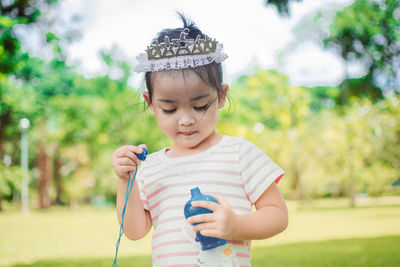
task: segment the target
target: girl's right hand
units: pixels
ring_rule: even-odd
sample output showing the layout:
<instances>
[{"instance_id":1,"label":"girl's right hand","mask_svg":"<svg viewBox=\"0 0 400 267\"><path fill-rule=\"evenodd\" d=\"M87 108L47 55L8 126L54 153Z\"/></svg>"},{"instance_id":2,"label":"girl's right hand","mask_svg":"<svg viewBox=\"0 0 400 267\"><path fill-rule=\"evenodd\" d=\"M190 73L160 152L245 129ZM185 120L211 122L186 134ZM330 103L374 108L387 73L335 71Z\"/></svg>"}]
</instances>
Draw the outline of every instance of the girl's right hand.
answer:
<instances>
[{"instance_id":1,"label":"girl's right hand","mask_svg":"<svg viewBox=\"0 0 400 267\"><path fill-rule=\"evenodd\" d=\"M116 149L112 155L112 165L117 176L123 179L128 179L128 172L134 173L137 165L139 165L140 161L137 157L135 153L139 154L143 152L142 148L148 148L143 144L138 146L126 145L120 147Z\"/></svg>"}]
</instances>

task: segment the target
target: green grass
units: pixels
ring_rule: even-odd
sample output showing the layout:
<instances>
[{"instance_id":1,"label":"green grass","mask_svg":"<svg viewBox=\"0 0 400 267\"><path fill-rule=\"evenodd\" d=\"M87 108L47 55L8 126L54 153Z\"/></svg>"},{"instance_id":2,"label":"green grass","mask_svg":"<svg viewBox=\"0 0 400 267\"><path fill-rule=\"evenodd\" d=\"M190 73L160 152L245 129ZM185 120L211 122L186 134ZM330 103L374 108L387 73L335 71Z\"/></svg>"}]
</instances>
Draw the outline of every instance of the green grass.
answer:
<instances>
[{"instance_id":1,"label":"green grass","mask_svg":"<svg viewBox=\"0 0 400 267\"><path fill-rule=\"evenodd\" d=\"M266 266L282 267L291 266L295 267L324 266L345 266L360 267L377 266L394 267L400 265L400 236L393 236L389 237L371 238L356 239L334 240L318 242L307 242L269 247L257 247L253 249L252 256L253 266ZM32 267L36 266L47 267L81 267L86 266L91 267L107 267L111 266L113 258L104 258L102 259L78 259L48 260L40 261L30 264L17 264L12 267ZM136 256L134 257L121 257L118 261L119 267L130 266L142 267L151 266L151 256Z\"/></svg>"},{"instance_id":2,"label":"green grass","mask_svg":"<svg viewBox=\"0 0 400 267\"><path fill-rule=\"evenodd\" d=\"M289 202L290 223L288 228L284 233L267 240L253 242L253 266L400 266L399 256L400 240L400 197L390 199L370 200L353 209L347 208L345 200L323 200L310 203L300 209L295 202ZM0 266L111 266L115 251L115 245L119 228L113 208L98 209L86 207L73 210L62 208L55 208L47 212L33 210L29 215L22 215L18 210L9 210L0 214ZM151 233L146 238L134 242L123 238L120 245L118 261L120 266L150 266Z\"/></svg>"},{"instance_id":3,"label":"green grass","mask_svg":"<svg viewBox=\"0 0 400 267\"><path fill-rule=\"evenodd\" d=\"M268 247L255 247L252 252L254 266L276 267L281 266L305 267L312 266L353 266L351 267L383 266L387 267L392 266L400 266L400 255L399 251L400 245L400 236L387 236L389 237L366 238L335 240L316 242L306 242Z\"/></svg>"}]
</instances>

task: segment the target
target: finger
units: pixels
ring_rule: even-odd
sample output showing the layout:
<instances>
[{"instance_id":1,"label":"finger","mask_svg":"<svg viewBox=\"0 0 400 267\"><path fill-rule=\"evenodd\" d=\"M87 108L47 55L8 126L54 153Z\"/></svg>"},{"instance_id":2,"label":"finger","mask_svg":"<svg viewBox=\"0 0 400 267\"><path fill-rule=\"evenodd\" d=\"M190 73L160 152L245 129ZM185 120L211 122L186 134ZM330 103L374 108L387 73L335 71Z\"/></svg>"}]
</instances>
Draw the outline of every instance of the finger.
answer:
<instances>
[{"instance_id":1,"label":"finger","mask_svg":"<svg viewBox=\"0 0 400 267\"><path fill-rule=\"evenodd\" d=\"M126 151L125 155L120 157L121 158L125 157L130 159L131 160L136 164L139 164L140 163L138 157L137 159L137 155L134 152L130 151Z\"/></svg>"},{"instance_id":2,"label":"finger","mask_svg":"<svg viewBox=\"0 0 400 267\"><path fill-rule=\"evenodd\" d=\"M126 178L128 178L128 172L131 172L131 175L135 172L136 168L135 166L120 166L118 170L118 176Z\"/></svg>"},{"instance_id":3,"label":"finger","mask_svg":"<svg viewBox=\"0 0 400 267\"><path fill-rule=\"evenodd\" d=\"M205 224L200 224L193 227L193 230L196 232L200 232L203 236L218 237L222 238L221 232L216 229L214 225L215 224L207 223L203 223Z\"/></svg>"},{"instance_id":4,"label":"finger","mask_svg":"<svg viewBox=\"0 0 400 267\"><path fill-rule=\"evenodd\" d=\"M117 163L116 161L118 167L118 165L121 166L136 166L136 165L135 161L129 158L125 157L126 158L122 158L118 159Z\"/></svg>"},{"instance_id":5,"label":"finger","mask_svg":"<svg viewBox=\"0 0 400 267\"><path fill-rule=\"evenodd\" d=\"M147 146L145 144L141 144L134 150L128 150L127 153L127 157L128 157L135 161L136 164L140 164L140 160L142 160L142 158L138 155L143 154L145 148L148 152ZM146 154L147 156L147 153Z\"/></svg>"},{"instance_id":6,"label":"finger","mask_svg":"<svg viewBox=\"0 0 400 267\"><path fill-rule=\"evenodd\" d=\"M128 146L128 150L136 154L141 154L143 152L143 148L146 148L147 150L147 146L144 144L142 144L138 146Z\"/></svg>"},{"instance_id":7,"label":"finger","mask_svg":"<svg viewBox=\"0 0 400 267\"><path fill-rule=\"evenodd\" d=\"M114 153L116 157L120 157L125 156L126 152L135 148L135 146L128 145L124 145L119 147L115 150L115 152Z\"/></svg>"},{"instance_id":8,"label":"finger","mask_svg":"<svg viewBox=\"0 0 400 267\"><path fill-rule=\"evenodd\" d=\"M227 202L223 196L224 195L218 194L212 194L213 197L215 197L219 204L225 207L230 207L229 203Z\"/></svg>"},{"instance_id":9,"label":"finger","mask_svg":"<svg viewBox=\"0 0 400 267\"><path fill-rule=\"evenodd\" d=\"M118 170L119 167L128 166L134 166L134 167L138 165L139 164L135 162L139 160L137 158L136 161L134 161L128 158L119 158L115 160L114 160L112 164L115 170Z\"/></svg>"},{"instance_id":10,"label":"finger","mask_svg":"<svg viewBox=\"0 0 400 267\"><path fill-rule=\"evenodd\" d=\"M119 154L117 155L117 159L120 159L127 158L132 161L135 165L139 165L140 163L140 161L137 156L134 152L130 150L126 150L123 154ZM139 151L138 149L135 151Z\"/></svg>"},{"instance_id":11,"label":"finger","mask_svg":"<svg viewBox=\"0 0 400 267\"><path fill-rule=\"evenodd\" d=\"M188 222L192 224L195 223L202 223L215 221L214 216L212 213L207 213L209 214L202 214L193 216L188 218Z\"/></svg>"},{"instance_id":12,"label":"finger","mask_svg":"<svg viewBox=\"0 0 400 267\"><path fill-rule=\"evenodd\" d=\"M192 206L197 207L202 207L210 210L215 211L219 208L219 204L211 201L195 201L191 202Z\"/></svg>"},{"instance_id":13,"label":"finger","mask_svg":"<svg viewBox=\"0 0 400 267\"><path fill-rule=\"evenodd\" d=\"M215 228L215 224L213 223L201 223L199 224L198 224L192 227L192 230L196 232L199 231L210 229L214 229Z\"/></svg>"},{"instance_id":14,"label":"finger","mask_svg":"<svg viewBox=\"0 0 400 267\"><path fill-rule=\"evenodd\" d=\"M219 232L219 231L212 229L203 229L205 230L201 230L200 233L204 236L215 237L222 238L222 237Z\"/></svg>"},{"instance_id":15,"label":"finger","mask_svg":"<svg viewBox=\"0 0 400 267\"><path fill-rule=\"evenodd\" d=\"M125 145L119 148L115 151L116 155L116 157L122 157L131 155L137 153L139 154L143 152L143 151L142 147L130 145Z\"/></svg>"}]
</instances>

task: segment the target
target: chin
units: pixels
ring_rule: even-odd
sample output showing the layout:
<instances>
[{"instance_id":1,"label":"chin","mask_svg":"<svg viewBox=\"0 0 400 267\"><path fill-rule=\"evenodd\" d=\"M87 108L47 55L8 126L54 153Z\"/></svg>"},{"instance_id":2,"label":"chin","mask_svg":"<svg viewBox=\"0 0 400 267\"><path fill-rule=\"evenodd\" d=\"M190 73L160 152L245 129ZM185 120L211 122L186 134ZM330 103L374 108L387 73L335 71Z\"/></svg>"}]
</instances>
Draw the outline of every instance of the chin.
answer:
<instances>
[{"instance_id":1,"label":"chin","mask_svg":"<svg viewBox=\"0 0 400 267\"><path fill-rule=\"evenodd\" d=\"M180 140L176 143L183 147L190 149L195 148L202 143L203 140L202 140L198 138L190 138L189 136L188 140Z\"/></svg>"}]
</instances>

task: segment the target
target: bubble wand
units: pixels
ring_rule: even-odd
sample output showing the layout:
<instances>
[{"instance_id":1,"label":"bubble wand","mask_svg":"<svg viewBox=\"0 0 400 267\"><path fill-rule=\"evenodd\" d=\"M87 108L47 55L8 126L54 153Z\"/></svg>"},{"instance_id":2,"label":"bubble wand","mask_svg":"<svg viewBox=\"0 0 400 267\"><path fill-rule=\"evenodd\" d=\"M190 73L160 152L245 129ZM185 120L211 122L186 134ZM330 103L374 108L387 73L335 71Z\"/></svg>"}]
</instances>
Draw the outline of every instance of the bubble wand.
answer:
<instances>
[{"instance_id":1,"label":"bubble wand","mask_svg":"<svg viewBox=\"0 0 400 267\"><path fill-rule=\"evenodd\" d=\"M119 236L116 245L116 249L114 261L112 267L117 267L117 258L120 241L121 238L124 232L124 218L128 199L132 189L133 185L137 172L138 166L136 166L134 175L131 182L130 170L128 173L128 182L126 192L126 197L124 205L122 212L120 229L119 232ZM146 148L142 148L143 152L139 154L135 153L139 160L143 161L145 160L148 153L148 151Z\"/></svg>"}]
</instances>

